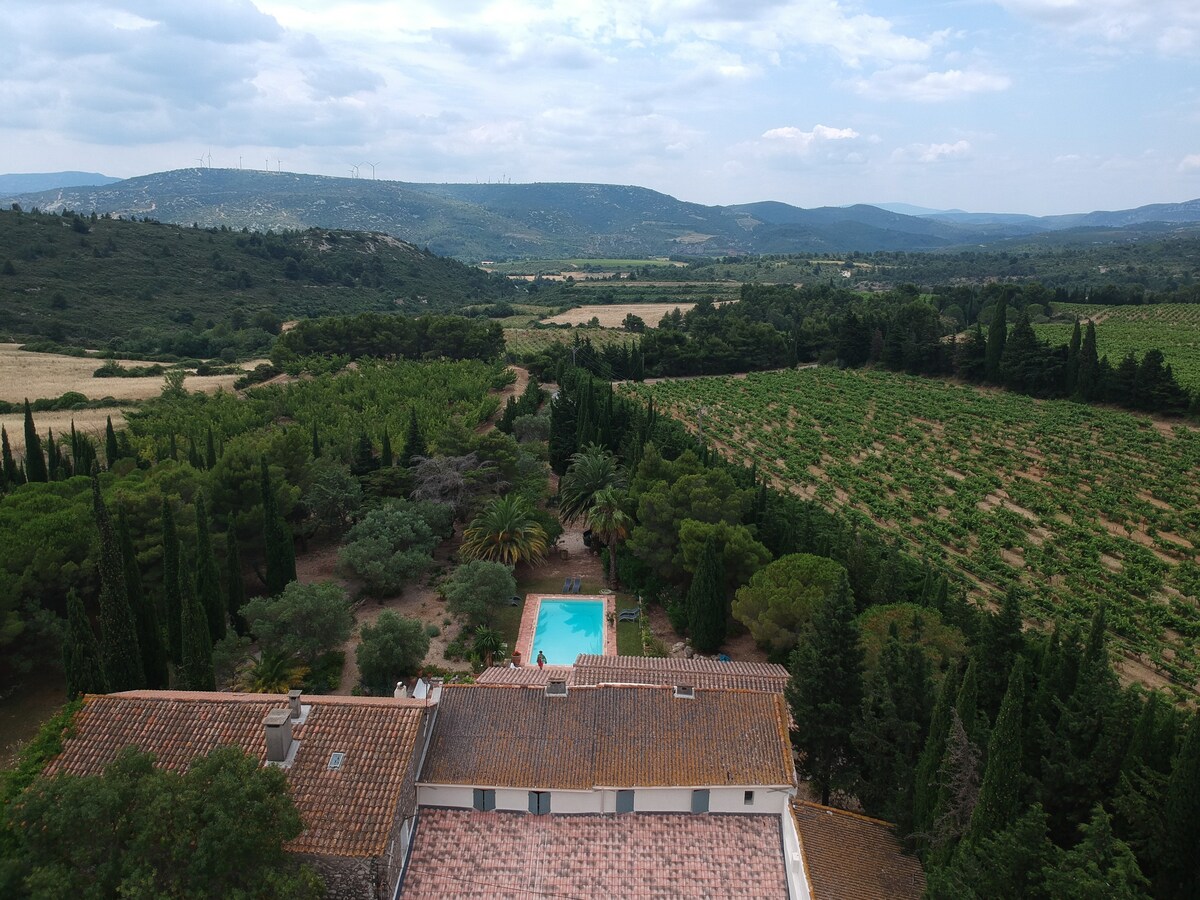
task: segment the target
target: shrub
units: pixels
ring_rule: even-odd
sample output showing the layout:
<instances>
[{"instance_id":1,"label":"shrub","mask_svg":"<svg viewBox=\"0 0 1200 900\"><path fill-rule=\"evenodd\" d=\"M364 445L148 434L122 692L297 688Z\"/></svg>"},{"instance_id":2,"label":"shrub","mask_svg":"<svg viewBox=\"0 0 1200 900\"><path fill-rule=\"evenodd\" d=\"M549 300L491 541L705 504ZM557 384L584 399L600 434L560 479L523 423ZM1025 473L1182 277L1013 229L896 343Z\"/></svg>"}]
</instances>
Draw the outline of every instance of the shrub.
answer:
<instances>
[{"instance_id":1,"label":"shrub","mask_svg":"<svg viewBox=\"0 0 1200 900\"><path fill-rule=\"evenodd\" d=\"M384 610L374 624L364 624L361 629L361 641L357 648L356 655L363 687L371 693L382 695L390 693L396 681L415 673L420 666L429 648L429 636L419 620L400 616L390 610Z\"/></svg>"}]
</instances>

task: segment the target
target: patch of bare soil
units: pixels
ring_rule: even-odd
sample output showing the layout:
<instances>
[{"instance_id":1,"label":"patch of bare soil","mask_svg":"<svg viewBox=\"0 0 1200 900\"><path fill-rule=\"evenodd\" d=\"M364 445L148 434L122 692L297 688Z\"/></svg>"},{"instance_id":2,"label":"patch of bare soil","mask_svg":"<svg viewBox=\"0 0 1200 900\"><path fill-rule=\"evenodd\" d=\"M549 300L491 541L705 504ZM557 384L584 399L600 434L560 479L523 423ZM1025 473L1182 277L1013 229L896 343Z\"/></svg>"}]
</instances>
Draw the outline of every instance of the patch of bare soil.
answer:
<instances>
[{"instance_id":1,"label":"patch of bare soil","mask_svg":"<svg viewBox=\"0 0 1200 900\"><path fill-rule=\"evenodd\" d=\"M479 424L476 429L476 433L482 434L495 428L497 420L503 415L505 406L509 398L519 398L529 384L531 376L527 369L515 366L511 366L508 368L516 374L516 380L499 391L490 392L499 399L499 404L495 413L486 421Z\"/></svg>"},{"instance_id":2,"label":"patch of bare soil","mask_svg":"<svg viewBox=\"0 0 1200 900\"><path fill-rule=\"evenodd\" d=\"M402 594L392 597L363 599L354 606L355 633L341 648L345 655L345 662L339 687L332 693L339 695L350 695L358 684L359 674L355 656L358 639L357 629L364 623L373 623L384 610L391 610L402 616L415 618L427 625L435 625L441 630L439 635L431 637L426 662L453 670L469 671L469 665L445 660L444 651L453 631L442 626L442 621L448 617L444 602L427 581L410 586ZM340 544L314 544L308 551L297 556L297 580L303 583L331 581L344 586L353 598L360 585L337 575L336 566ZM459 541L453 539L438 548L434 555L435 566L445 567L451 554L456 552Z\"/></svg>"}]
</instances>

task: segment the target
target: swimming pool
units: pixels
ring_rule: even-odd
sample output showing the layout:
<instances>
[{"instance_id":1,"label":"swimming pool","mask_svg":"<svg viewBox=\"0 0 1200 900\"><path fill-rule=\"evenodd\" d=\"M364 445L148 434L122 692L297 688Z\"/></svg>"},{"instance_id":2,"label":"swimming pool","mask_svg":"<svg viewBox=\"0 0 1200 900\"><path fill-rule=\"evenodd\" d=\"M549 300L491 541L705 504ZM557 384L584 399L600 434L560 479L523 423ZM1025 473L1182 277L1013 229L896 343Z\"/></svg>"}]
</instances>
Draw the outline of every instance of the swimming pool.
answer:
<instances>
[{"instance_id":1,"label":"swimming pool","mask_svg":"<svg viewBox=\"0 0 1200 900\"><path fill-rule=\"evenodd\" d=\"M533 663L539 651L545 654L549 665L573 665L578 654L604 654L604 601L549 598L541 599L529 662Z\"/></svg>"}]
</instances>

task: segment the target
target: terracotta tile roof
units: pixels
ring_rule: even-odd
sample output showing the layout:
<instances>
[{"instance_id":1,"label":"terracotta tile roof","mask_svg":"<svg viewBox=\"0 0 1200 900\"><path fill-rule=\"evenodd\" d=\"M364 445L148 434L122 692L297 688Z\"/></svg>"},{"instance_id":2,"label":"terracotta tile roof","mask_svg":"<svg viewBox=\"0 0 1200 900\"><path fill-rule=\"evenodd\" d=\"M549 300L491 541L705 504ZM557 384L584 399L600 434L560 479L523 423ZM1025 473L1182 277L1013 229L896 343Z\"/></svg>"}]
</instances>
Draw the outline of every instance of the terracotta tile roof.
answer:
<instances>
[{"instance_id":1,"label":"terracotta tile roof","mask_svg":"<svg viewBox=\"0 0 1200 900\"><path fill-rule=\"evenodd\" d=\"M764 663L740 662L721 662L709 659L691 659L581 655L577 658L572 671L572 684L584 684L626 683L668 685L687 684L699 688L734 688L782 693L789 677L788 671L784 666Z\"/></svg>"},{"instance_id":2,"label":"terracotta tile roof","mask_svg":"<svg viewBox=\"0 0 1200 900\"><path fill-rule=\"evenodd\" d=\"M676 699L670 687L640 686L571 687L566 697L546 697L545 692L515 685L477 685L444 687L431 743L420 779L423 783L546 789L588 790L597 787L764 785L789 785L795 782L785 703L781 695L749 691L696 690L694 699Z\"/></svg>"},{"instance_id":3,"label":"terracotta tile roof","mask_svg":"<svg viewBox=\"0 0 1200 900\"><path fill-rule=\"evenodd\" d=\"M399 896L405 900L504 898L542 896L561 898L643 898L649 900L697 897L748 898L787 898L786 874L781 850L780 817L768 815L721 815L653 814L549 816L425 808L420 812L411 856Z\"/></svg>"},{"instance_id":4,"label":"terracotta tile roof","mask_svg":"<svg viewBox=\"0 0 1200 900\"><path fill-rule=\"evenodd\" d=\"M919 859L904 852L891 824L856 814L802 801L794 801L792 808L800 838L812 900L876 900L883 897L892 900L920 900L925 891L925 878Z\"/></svg>"},{"instance_id":5,"label":"terracotta tile roof","mask_svg":"<svg viewBox=\"0 0 1200 900\"><path fill-rule=\"evenodd\" d=\"M312 706L305 723L293 726L293 739L301 741L293 764L285 770L306 830L287 846L294 851L347 856L377 856L385 851L395 811L427 705L423 701L322 696L302 696L302 704ZM185 769L190 761L221 745L235 745L262 759L266 752L263 719L273 709L287 708L287 698L280 695L153 691L87 697L75 720L75 732L45 771L88 775L100 773L122 748L131 745L154 754L157 765L174 770ZM346 754L340 767L333 771L327 765L334 751Z\"/></svg>"},{"instance_id":6,"label":"terracotta tile roof","mask_svg":"<svg viewBox=\"0 0 1200 900\"><path fill-rule=\"evenodd\" d=\"M540 669L535 665L518 667L492 667L484 670L476 679L476 684L505 684L544 687L552 676L557 678L570 680L571 667L547 666Z\"/></svg>"}]
</instances>

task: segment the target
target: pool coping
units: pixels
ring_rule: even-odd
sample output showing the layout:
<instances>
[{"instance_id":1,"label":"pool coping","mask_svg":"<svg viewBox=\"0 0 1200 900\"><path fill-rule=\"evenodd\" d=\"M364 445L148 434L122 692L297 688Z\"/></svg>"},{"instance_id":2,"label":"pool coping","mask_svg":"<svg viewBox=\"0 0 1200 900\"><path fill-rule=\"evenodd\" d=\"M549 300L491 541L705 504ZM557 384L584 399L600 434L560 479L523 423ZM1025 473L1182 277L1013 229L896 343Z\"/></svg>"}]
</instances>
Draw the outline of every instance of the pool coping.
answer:
<instances>
[{"instance_id":1,"label":"pool coping","mask_svg":"<svg viewBox=\"0 0 1200 900\"><path fill-rule=\"evenodd\" d=\"M515 647L515 651L520 653L522 666L535 665L533 642L542 600L581 601L603 601L603 656L616 656L615 606L616 598L615 594L597 594L593 595L554 593L544 594L527 594L526 597ZM570 664L554 668L570 669Z\"/></svg>"}]
</instances>

